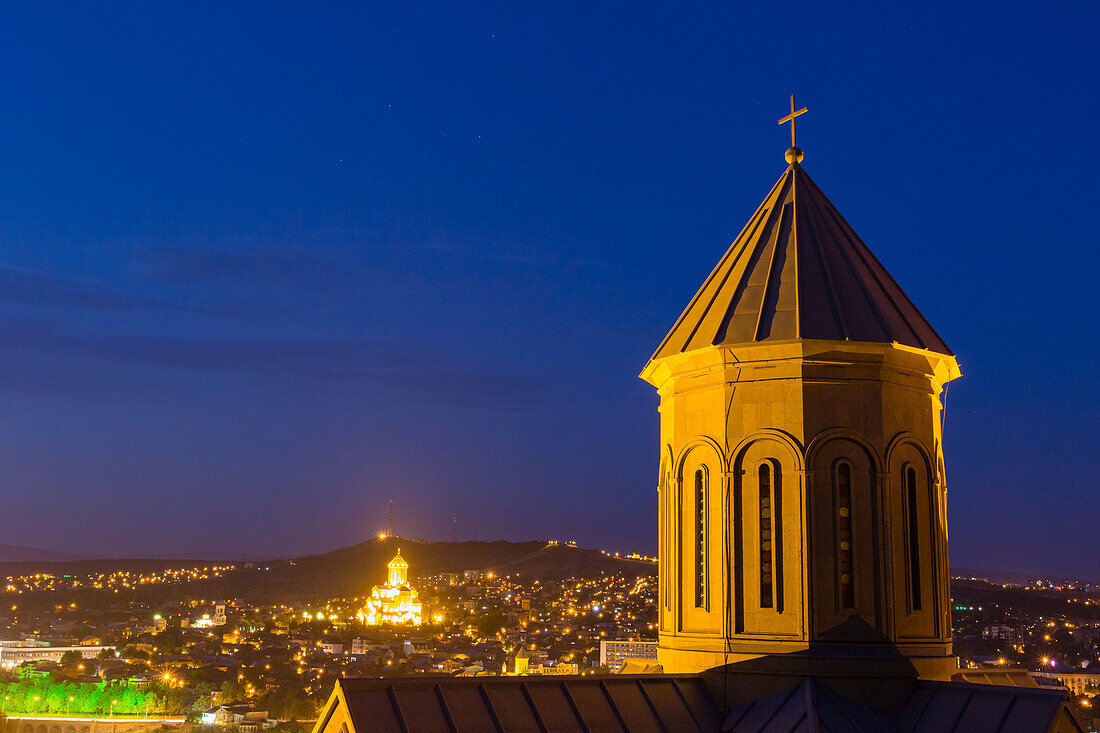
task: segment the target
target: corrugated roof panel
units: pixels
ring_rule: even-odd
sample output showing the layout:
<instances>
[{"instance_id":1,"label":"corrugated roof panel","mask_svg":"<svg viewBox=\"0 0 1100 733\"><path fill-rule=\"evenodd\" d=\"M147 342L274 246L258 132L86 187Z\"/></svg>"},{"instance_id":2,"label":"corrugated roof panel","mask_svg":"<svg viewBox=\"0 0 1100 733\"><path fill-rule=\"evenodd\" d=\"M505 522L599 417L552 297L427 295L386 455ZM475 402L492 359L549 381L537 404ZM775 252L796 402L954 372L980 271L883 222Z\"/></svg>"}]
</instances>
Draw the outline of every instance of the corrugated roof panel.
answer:
<instances>
[{"instance_id":1,"label":"corrugated roof panel","mask_svg":"<svg viewBox=\"0 0 1100 733\"><path fill-rule=\"evenodd\" d=\"M728 717L723 731L746 733L887 733L896 730L895 719L891 716L844 697L808 678L799 685L770 697L735 706Z\"/></svg>"},{"instance_id":2,"label":"corrugated roof panel","mask_svg":"<svg viewBox=\"0 0 1100 733\"><path fill-rule=\"evenodd\" d=\"M579 684L576 678L572 678L566 684L566 688L576 705L582 719L591 733L622 733L623 729L616 716L610 702L600 686L594 683L590 684Z\"/></svg>"},{"instance_id":3,"label":"corrugated roof panel","mask_svg":"<svg viewBox=\"0 0 1100 733\"><path fill-rule=\"evenodd\" d=\"M910 731L914 730L917 722L931 703L933 692L928 686L921 686L916 691L899 714L899 730L904 731Z\"/></svg>"},{"instance_id":4,"label":"corrugated roof panel","mask_svg":"<svg viewBox=\"0 0 1100 733\"><path fill-rule=\"evenodd\" d=\"M354 694L349 695L345 692L348 704L348 713L358 733L368 731L382 733L403 733L387 691L384 687L367 691L356 690Z\"/></svg>"},{"instance_id":5,"label":"corrugated roof panel","mask_svg":"<svg viewBox=\"0 0 1100 733\"><path fill-rule=\"evenodd\" d=\"M889 343L898 340L889 331L870 291L876 284L859 261L848 241L836 235L834 211L823 211L815 204L808 208L819 215L808 222L808 231L817 237L816 245L821 253L833 285L830 306L842 316L845 330L839 335L845 340ZM806 307L813 305L807 301Z\"/></svg>"},{"instance_id":6,"label":"corrugated roof panel","mask_svg":"<svg viewBox=\"0 0 1100 733\"><path fill-rule=\"evenodd\" d=\"M797 686L773 696L734 706L731 710L722 731L733 733L758 733L766 728L786 705L800 702L795 697L801 690L801 686Z\"/></svg>"},{"instance_id":7,"label":"corrugated roof panel","mask_svg":"<svg viewBox=\"0 0 1100 733\"><path fill-rule=\"evenodd\" d=\"M741 733L889 733L1028 733L1054 730L1081 730L1068 711L1063 692L1036 688L923 681L898 717L871 709L810 680L774 695L734 706L720 727L721 712L700 677L689 675L651 675L623 677L432 678L340 680L339 684L357 733L450 731L446 712L460 733L498 733L520 733L545 730L554 733L613 733L657 731L676 733L726 731ZM336 727L319 720L315 733L336 733Z\"/></svg>"},{"instance_id":8,"label":"corrugated roof panel","mask_svg":"<svg viewBox=\"0 0 1100 733\"><path fill-rule=\"evenodd\" d=\"M955 725L962 715L970 699L971 691L964 688L935 689L917 718L909 722L911 727L905 729L916 733L943 733L955 730Z\"/></svg>"},{"instance_id":9,"label":"corrugated roof panel","mask_svg":"<svg viewBox=\"0 0 1100 733\"><path fill-rule=\"evenodd\" d=\"M483 685L498 719L505 731L519 733L541 733L533 711L525 696L518 685L494 683Z\"/></svg>"},{"instance_id":10,"label":"corrugated roof panel","mask_svg":"<svg viewBox=\"0 0 1100 733\"><path fill-rule=\"evenodd\" d=\"M707 279L666 339L674 340L673 348L683 352L708 345L715 328L725 333L740 299L738 294L749 280L758 262L765 244L771 240L775 221L769 214L776 206L780 206L786 192L786 180L780 179L769 194Z\"/></svg>"},{"instance_id":11,"label":"corrugated roof panel","mask_svg":"<svg viewBox=\"0 0 1100 733\"><path fill-rule=\"evenodd\" d=\"M766 282L764 297L758 310L759 318L755 340L768 340L774 333L785 339L787 334L797 332L796 311L798 301L796 272L797 272L796 250L793 244L794 206L789 204L784 207L784 212L778 232L776 245L773 249L765 272Z\"/></svg>"},{"instance_id":12,"label":"corrugated roof panel","mask_svg":"<svg viewBox=\"0 0 1100 733\"><path fill-rule=\"evenodd\" d=\"M496 729L481 692L476 685L449 685L445 683L440 684L443 699L458 731L462 733L479 733L483 731L495 733Z\"/></svg>"},{"instance_id":13,"label":"corrugated roof panel","mask_svg":"<svg viewBox=\"0 0 1100 733\"><path fill-rule=\"evenodd\" d=\"M722 714L706 686L697 676L690 678L678 678L673 682L703 731L715 731L719 729L722 719Z\"/></svg>"},{"instance_id":14,"label":"corrugated roof panel","mask_svg":"<svg viewBox=\"0 0 1100 733\"><path fill-rule=\"evenodd\" d=\"M1036 731L1046 731L1054 718L1056 711L1050 700L1039 696L1015 696L1008 716L997 733L1032 733Z\"/></svg>"},{"instance_id":15,"label":"corrugated roof panel","mask_svg":"<svg viewBox=\"0 0 1100 733\"><path fill-rule=\"evenodd\" d=\"M905 733L1018 733L1047 731L1053 719L1065 709L1065 697L1063 692L1024 687L923 681L920 688L899 716L899 729Z\"/></svg>"},{"instance_id":16,"label":"corrugated roof panel","mask_svg":"<svg viewBox=\"0 0 1100 733\"><path fill-rule=\"evenodd\" d=\"M563 733L582 732L583 729L572 709L561 683L549 684L525 684L528 692L540 719L549 733Z\"/></svg>"},{"instance_id":17,"label":"corrugated roof panel","mask_svg":"<svg viewBox=\"0 0 1100 733\"><path fill-rule=\"evenodd\" d=\"M662 733L661 728L653 712L645 698L639 686L640 681L627 677L621 680L606 680L601 683L604 687L607 693L630 733Z\"/></svg>"},{"instance_id":18,"label":"corrugated roof panel","mask_svg":"<svg viewBox=\"0 0 1100 733\"><path fill-rule=\"evenodd\" d=\"M395 687L394 692L401 715L410 730L432 730L447 731L449 728L437 695L433 688L419 688Z\"/></svg>"},{"instance_id":19,"label":"corrugated roof panel","mask_svg":"<svg viewBox=\"0 0 1100 733\"><path fill-rule=\"evenodd\" d=\"M827 266L818 236L808 236L799 243L799 284L800 308L799 315L801 332L819 334L832 340L842 340L847 331L837 304L836 283ZM804 221L813 235L813 218L809 216L808 204L800 201L798 205L798 219Z\"/></svg>"},{"instance_id":20,"label":"corrugated roof panel","mask_svg":"<svg viewBox=\"0 0 1100 733\"><path fill-rule=\"evenodd\" d=\"M872 709L842 696L819 684L816 690L816 703L818 707L818 721L821 733L881 733L896 730L896 722L893 716Z\"/></svg>"},{"instance_id":21,"label":"corrugated roof panel","mask_svg":"<svg viewBox=\"0 0 1100 733\"><path fill-rule=\"evenodd\" d=\"M819 733L819 729L814 724L810 716L811 711L800 705L787 705L777 711L773 717L763 727L759 729L759 733Z\"/></svg>"},{"instance_id":22,"label":"corrugated roof panel","mask_svg":"<svg viewBox=\"0 0 1100 733\"><path fill-rule=\"evenodd\" d=\"M956 724L956 731L999 731L1000 727L1015 699L1013 696L994 693L990 694L976 691L971 697L962 715Z\"/></svg>"},{"instance_id":23,"label":"corrugated roof panel","mask_svg":"<svg viewBox=\"0 0 1100 733\"><path fill-rule=\"evenodd\" d=\"M739 727L742 721L747 717L758 701L755 700L732 706L728 710L724 721L721 728L722 732L730 732L744 730Z\"/></svg>"},{"instance_id":24,"label":"corrugated roof panel","mask_svg":"<svg viewBox=\"0 0 1100 733\"><path fill-rule=\"evenodd\" d=\"M640 683L646 695L656 710L666 730L670 733L697 733L699 727L671 680L665 681L653 680Z\"/></svg>"}]
</instances>

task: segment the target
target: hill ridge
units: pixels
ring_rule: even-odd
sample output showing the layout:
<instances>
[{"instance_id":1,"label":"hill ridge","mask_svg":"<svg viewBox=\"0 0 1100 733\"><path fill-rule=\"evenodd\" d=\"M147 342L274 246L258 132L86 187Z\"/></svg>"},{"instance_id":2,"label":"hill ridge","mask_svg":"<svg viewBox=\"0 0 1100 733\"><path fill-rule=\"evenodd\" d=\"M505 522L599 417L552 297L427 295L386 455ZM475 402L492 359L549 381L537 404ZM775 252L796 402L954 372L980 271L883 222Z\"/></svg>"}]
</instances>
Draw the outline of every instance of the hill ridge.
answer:
<instances>
[{"instance_id":1,"label":"hill ridge","mask_svg":"<svg viewBox=\"0 0 1100 733\"><path fill-rule=\"evenodd\" d=\"M201 592L196 586L147 586L142 593L171 595L187 587L208 597L250 599L310 599L365 596L373 585L384 582L388 563L400 547L402 556L409 564L409 575L414 585L418 578L444 573L461 573L468 570L491 571L545 580L573 577L598 577L601 573L618 572L639 575L656 574L656 564L637 559L621 558L596 550L538 540L515 542L505 540L444 542L390 536L383 538L375 537L323 553L269 561L240 561L237 570L203 580ZM188 567L209 563L201 561L139 559L82 559L69 561L0 563L0 569L6 573L51 572L57 574L123 570L149 572L169 567Z\"/></svg>"}]
</instances>

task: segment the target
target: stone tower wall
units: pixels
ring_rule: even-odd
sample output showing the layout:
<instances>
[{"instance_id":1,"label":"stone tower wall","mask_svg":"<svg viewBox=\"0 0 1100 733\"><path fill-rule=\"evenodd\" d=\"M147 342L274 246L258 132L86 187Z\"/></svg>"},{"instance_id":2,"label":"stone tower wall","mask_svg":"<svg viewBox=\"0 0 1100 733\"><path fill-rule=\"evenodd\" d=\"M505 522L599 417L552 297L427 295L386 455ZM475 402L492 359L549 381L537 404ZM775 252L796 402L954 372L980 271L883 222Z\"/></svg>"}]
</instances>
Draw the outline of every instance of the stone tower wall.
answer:
<instances>
[{"instance_id":1,"label":"stone tower wall","mask_svg":"<svg viewBox=\"0 0 1100 733\"><path fill-rule=\"evenodd\" d=\"M890 345L797 341L744 347L716 347L665 360L647 376L661 394L660 556L660 660L669 672L694 671L761 655L868 644L894 647L935 678L952 668L947 577L946 516L939 429L941 385L958 371L951 357Z\"/></svg>"}]
</instances>

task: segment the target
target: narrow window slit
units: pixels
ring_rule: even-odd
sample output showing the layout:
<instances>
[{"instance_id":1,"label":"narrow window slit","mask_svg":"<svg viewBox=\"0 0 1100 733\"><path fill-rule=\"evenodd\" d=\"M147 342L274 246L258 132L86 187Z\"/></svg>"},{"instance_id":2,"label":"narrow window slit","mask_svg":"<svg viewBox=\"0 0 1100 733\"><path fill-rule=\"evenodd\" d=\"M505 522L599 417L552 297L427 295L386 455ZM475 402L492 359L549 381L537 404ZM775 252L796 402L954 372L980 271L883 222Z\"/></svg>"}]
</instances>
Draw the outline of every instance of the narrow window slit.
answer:
<instances>
[{"instance_id":1,"label":"narrow window slit","mask_svg":"<svg viewBox=\"0 0 1100 733\"><path fill-rule=\"evenodd\" d=\"M837 567L840 592L840 607L846 609L854 608L854 593L853 576L852 527L851 466L846 463L842 463L837 467L836 482L837 491L836 495L837 511L836 523L837 531Z\"/></svg>"},{"instance_id":2,"label":"narrow window slit","mask_svg":"<svg viewBox=\"0 0 1100 733\"><path fill-rule=\"evenodd\" d=\"M704 471L700 469L695 472L695 582L695 607L708 608L707 583L707 539L706 484Z\"/></svg>"},{"instance_id":3,"label":"narrow window slit","mask_svg":"<svg viewBox=\"0 0 1100 733\"><path fill-rule=\"evenodd\" d=\"M916 470L911 466L905 469L904 479L907 507L907 523L909 571L909 583L910 607L914 612L922 609L920 562L920 549L917 510L918 503Z\"/></svg>"},{"instance_id":4,"label":"narrow window slit","mask_svg":"<svg viewBox=\"0 0 1100 733\"><path fill-rule=\"evenodd\" d=\"M759 468L759 525L760 601L761 608L772 608L774 599L773 588L773 562L774 558L773 549L773 514L771 466L766 463Z\"/></svg>"}]
</instances>

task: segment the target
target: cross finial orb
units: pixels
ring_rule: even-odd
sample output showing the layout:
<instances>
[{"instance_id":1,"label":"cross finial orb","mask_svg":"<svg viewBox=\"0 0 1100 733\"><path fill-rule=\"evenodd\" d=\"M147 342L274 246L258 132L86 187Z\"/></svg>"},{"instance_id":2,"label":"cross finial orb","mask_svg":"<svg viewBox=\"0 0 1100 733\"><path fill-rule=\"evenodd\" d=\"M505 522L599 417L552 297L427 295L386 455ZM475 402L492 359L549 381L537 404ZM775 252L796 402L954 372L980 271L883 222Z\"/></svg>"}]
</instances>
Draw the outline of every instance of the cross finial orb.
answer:
<instances>
[{"instance_id":1,"label":"cross finial orb","mask_svg":"<svg viewBox=\"0 0 1100 733\"><path fill-rule=\"evenodd\" d=\"M803 152L796 146L796 133L795 118L807 112L808 108L806 107L796 110L795 105L795 98L793 94L790 97L790 114L782 118L777 123L781 125L790 121L791 131L791 148L786 151L785 156L786 161L791 164L800 162L803 158Z\"/></svg>"}]
</instances>

